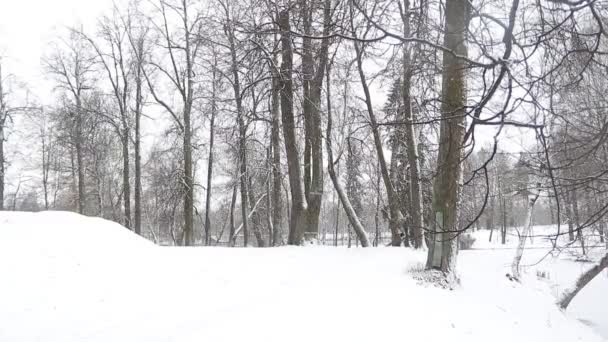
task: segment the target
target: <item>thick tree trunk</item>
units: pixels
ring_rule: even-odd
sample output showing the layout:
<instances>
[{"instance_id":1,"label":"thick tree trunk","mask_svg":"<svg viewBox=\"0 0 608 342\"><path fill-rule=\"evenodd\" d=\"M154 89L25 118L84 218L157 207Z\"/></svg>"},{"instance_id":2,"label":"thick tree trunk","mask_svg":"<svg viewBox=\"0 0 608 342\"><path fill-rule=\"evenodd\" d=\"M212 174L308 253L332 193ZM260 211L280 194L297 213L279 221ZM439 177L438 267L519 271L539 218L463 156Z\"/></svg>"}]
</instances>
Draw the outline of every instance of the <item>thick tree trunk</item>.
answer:
<instances>
[{"instance_id":1,"label":"thick tree trunk","mask_svg":"<svg viewBox=\"0 0 608 342\"><path fill-rule=\"evenodd\" d=\"M317 58L319 62L315 69L312 47L311 31L312 25L312 14L314 10L307 0L300 0L301 14L304 29L302 63L304 100L303 108L305 124L304 178L305 197L308 206L306 213L307 220L304 238L311 241L318 239L319 227L319 219L322 202L323 190L323 183L322 124L320 110L321 94L325 72L328 60L329 39L323 39ZM331 0L324 0L324 27L323 36L328 36L331 18Z\"/></svg>"},{"instance_id":2,"label":"thick tree trunk","mask_svg":"<svg viewBox=\"0 0 608 342\"><path fill-rule=\"evenodd\" d=\"M442 270L450 282L456 279L455 268L458 245L457 240L457 231L459 227L459 206L461 190L462 167L461 162L462 157L465 119L466 91L466 63L461 59L455 57L451 52L461 56L467 56L466 37L470 4L465 0L446 0L446 31L444 37L444 47L448 50L443 53L442 97L439 148L437 163L437 173L435 177L433 193L434 230L430 238L430 242L427 261L427 268Z\"/></svg>"},{"instance_id":3,"label":"thick tree trunk","mask_svg":"<svg viewBox=\"0 0 608 342\"><path fill-rule=\"evenodd\" d=\"M293 83L292 79L293 61L293 51L291 43L290 23L290 19L289 9L280 11L279 15L278 22L281 33L281 48L282 52L281 75L281 108L284 140L288 167L289 181L291 193L291 205L288 244L294 245L298 245L302 243L306 221L306 212L307 208L304 196L301 172L299 161L299 156L295 131L295 122L293 108Z\"/></svg>"},{"instance_id":4,"label":"thick tree trunk","mask_svg":"<svg viewBox=\"0 0 608 342\"><path fill-rule=\"evenodd\" d=\"M577 280L575 285L573 289L566 291L563 295L558 304L561 308L565 310L577 294L592 280L605 269L608 268L608 253L600 260L600 262L582 274Z\"/></svg>"}]
</instances>

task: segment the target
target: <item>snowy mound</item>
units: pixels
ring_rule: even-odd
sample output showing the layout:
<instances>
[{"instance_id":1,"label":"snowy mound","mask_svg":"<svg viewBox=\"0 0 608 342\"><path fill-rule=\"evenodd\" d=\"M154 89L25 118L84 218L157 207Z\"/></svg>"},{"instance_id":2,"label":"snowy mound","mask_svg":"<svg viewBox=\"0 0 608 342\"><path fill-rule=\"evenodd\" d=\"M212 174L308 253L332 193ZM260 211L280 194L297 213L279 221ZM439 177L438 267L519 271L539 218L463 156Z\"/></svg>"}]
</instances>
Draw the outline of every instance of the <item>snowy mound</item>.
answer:
<instances>
[{"instance_id":1,"label":"snowy mound","mask_svg":"<svg viewBox=\"0 0 608 342\"><path fill-rule=\"evenodd\" d=\"M505 259L485 251L463 251L459 260L463 287L450 291L420 284L411 274L424 261L424 253L398 248L353 249L312 247L308 248L237 249L217 248L155 248L114 223L65 213L22 214L2 213L0 217L0 341L22 342L37 341L65 342L76 341L146 341L214 342L221 341L368 341L539 342L594 342L603 340L588 327L558 310L545 284L539 281L522 284L510 282L504 275Z\"/></svg>"},{"instance_id":2,"label":"snowy mound","mask_svg":"<svg viewBox=\"0 0 608 342\"><path fill-rule=\"evenodd\" d=\"M4 243L52 247L69 249L79 247L90 249L100 248L108 251L115 248L137 248L147 246L154 246L151 242L138 236L119 224L99 218L83 216L72 212L52 211L35 213L19 212L0 212L0 233L3 237L0 241L0 245Z\"/></svg>"}]
</instances>

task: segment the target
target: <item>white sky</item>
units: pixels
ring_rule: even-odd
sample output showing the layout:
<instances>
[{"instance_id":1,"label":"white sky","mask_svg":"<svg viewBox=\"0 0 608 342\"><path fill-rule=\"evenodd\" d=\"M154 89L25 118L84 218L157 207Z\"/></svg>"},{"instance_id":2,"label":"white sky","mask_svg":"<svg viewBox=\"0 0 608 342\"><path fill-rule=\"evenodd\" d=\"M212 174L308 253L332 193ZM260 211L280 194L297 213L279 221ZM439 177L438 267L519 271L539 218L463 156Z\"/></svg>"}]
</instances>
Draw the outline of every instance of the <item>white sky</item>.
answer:
<instances>
[{"instance_id":1,"label":"white sky","mask_svg":"<svg viewBox=\"0 0 608 342\"><path fill-rule=\"evenodd\" d=\"M51 84L45 81L41 65L41 58L48 53L49 44L67 27L82 24L86 27L96 25L96 18L102 12L112 8L112 0L0 0L0 55L4 56L5 69L7 73L14 74L18 80L26 83L28 88L35 94L39 96L39 101L44 104L50 103Z\"/></svg>"}]
</instances>

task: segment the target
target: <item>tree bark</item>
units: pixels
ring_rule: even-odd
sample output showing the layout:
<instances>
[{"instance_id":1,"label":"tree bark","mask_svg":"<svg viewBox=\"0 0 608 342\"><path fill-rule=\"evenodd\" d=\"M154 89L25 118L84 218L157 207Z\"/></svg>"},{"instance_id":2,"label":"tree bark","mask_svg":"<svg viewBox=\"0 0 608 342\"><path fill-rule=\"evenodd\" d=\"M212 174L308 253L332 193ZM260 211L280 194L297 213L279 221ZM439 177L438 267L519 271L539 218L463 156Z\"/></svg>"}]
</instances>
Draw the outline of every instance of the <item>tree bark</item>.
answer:
<instances>
[{"instance_id":1,"label":"tree bark","mask_svg":"<svg viewBox=\"0 0 608 342\"><path fill-rule=\"evenodd\" d=\"M440 126L439 147L437 162L437 173L434 180L433 199L433 210L435 218L435 225L431 236L427 260L427 268L442 270L449 281L456 280L455 268L458 245L457 240L457 231L459 227L459 204L461 191L460 186L462 175L462 168L461 161L463 150L464 127L465 123L466 88L465 63L462 59L457 58L451 53L444 50L443 57L441 120ZM461 56L467 56L466 37L469 13L469 3L465 0L446 0L446 31L444 37L444 48Z\"/></svg>"},{"instance_id":2,"label":"tree bark","mask_svg":"<svg viewBox=\"0 0 608 342\"><path fill-rule=\"evenodd\" d=\"M288 244L293 245L298 245L302 243L306 221L306 212L307 208L304 196L301 172L299 161L299 156L295 131L295 124L293 108L293 83L292 79L293 65L293 49L291 43L290 13L288 9L284 9L279 12L278 21L279 27L281 34L281 48L282 52L281 75L281 109L284 139L288 168L289 180L291 195L291 205Z\"/></svg>"},{"instance_id":3,"label":"tree bark","mask_svg":"<svg viewBox=\"0 0 608 342\"><path fill-rule=\"evenodd\" d=\"M304 184L307 207L306 213L307 221L304 236L305 240L317 240L319 231L319 219L323 194L323 169L321 116L320 111L322 87L328 60L329 39L322 39L317 58L319 62L315 69L315 58L313 57L311 32L312 24L312 16L314 9L307 0L300 0L301 14L304 29L302 63L304 100L303 108L305 124L304 178ZM329 36L331 16L331 0L324 0L323 36Z\"/></svg>"},{"instance_id":4,"label":"tree bark","mask_svg":"<svg viewBox=\"0 0 608 342\"><path fill-rule=\"evenodd\" d=\"M282 185L281 164L280 129L280 102L279 98L280 94L280 77L277 72L273 69L272 90L272 126L271 130L272 160L272 175L273 179L272 206L272 225L273 229L272 246L279 246L282 242L282 233L283 219L282 215L283 207L281 192ZM278 64L275 57L274 66Z\"/></svg>"}]
</instances>

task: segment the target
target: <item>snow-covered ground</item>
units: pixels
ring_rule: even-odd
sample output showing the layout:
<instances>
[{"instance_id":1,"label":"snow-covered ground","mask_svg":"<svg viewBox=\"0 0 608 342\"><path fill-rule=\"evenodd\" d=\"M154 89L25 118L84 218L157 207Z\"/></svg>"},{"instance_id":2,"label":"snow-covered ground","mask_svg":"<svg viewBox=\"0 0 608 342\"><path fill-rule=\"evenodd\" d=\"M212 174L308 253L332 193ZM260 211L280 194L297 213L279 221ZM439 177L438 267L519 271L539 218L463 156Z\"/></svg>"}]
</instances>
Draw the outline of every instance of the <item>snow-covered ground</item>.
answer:
<instances>
[{"instance_id":1,"label":"snow-covered ground","mask_svg":"<svg viewBox=\"0 0 608 342\"><path fill-rule=\"evenodd\" d=\"M598 238L586 233L586 243L589 262L580 262L582 254L579 243L569 244L566 234L560 237L557 244L557 249L551 248L552 244L546 237L556 233L557 226L538 226L534 228L532 242L527 238L522 264L522 268L528 279L524 279L526 283L530 282L530 278L536 278L543 281L555 298L560 298L564 291L572 287L578 277L606 253L605 244L600 244ZM567 315L587 324L606 339L608 339L608 270L605 270L599 275L579 293L568 307ZM510 273L510 264L515 252L515 248L519 240L516 231L508 231L506 245L500 244L500 237L495 231L492 242L488 242L490 233L487 229L472 233L476 240L472 250L461 252L464 256L479 255L484 258L490 254L497 260L500 258L504 260L503 270ZM567 226L561 226L562 232L567 230ZM466 261L463 266L467 266Z\"/></svg>"},{"instance_id":2,"label":"snow-covered ground","mask_svg":"<svg viewBox=\"0 0 608 342\"><path fill-rule=\"evenodd\" d=\"M576 318L584 318L598 324L605 324L575 310L587 300L606 303L608 283L604 278L590 285L600 290L583 291L572 305L572 311L565 314L557 309L551 281L575 279L578 270L573 266L552 268L554 263L545 263L551 280L537 279L533 266L528 268L522 285L506 279L513 251L506 249L483 249L464 251L458 256L462 287L452 291L418 283L411 275L424 262L424 253L400 248L351 249L326 247L247 249L157 247L114 223L69 213L53 212L33 214L1 212L0 218L0 341L49 341L53 342L86 341L181 341L461 341L465 342L510 341L595 342L604 339ZM526 251L523 262L533 262L536 252Z\"/></svg>"}]
</instances>

